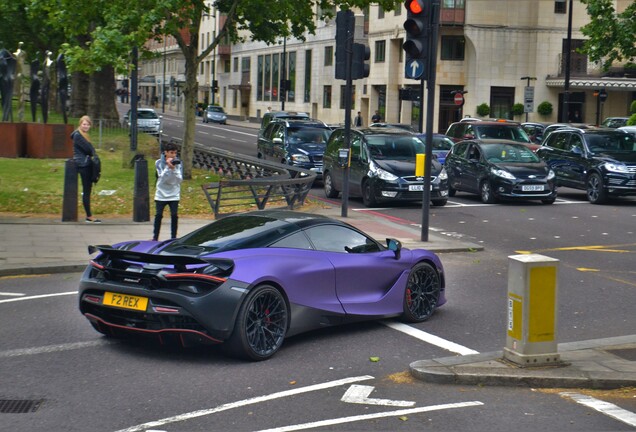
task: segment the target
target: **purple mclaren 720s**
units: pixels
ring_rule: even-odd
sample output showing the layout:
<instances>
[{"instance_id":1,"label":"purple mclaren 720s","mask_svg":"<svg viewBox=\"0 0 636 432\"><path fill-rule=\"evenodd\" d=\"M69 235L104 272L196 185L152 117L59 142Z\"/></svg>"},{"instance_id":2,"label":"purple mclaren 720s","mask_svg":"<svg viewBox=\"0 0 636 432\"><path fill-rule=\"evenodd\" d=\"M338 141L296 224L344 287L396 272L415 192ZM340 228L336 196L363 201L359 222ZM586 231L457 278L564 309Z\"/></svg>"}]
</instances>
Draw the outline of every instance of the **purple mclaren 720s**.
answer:
<instances>
[{"instance_id":1,"label":"purple mclaren 720s","mask_svg":"<svg viewBox=\"0 0 636 432\"><path fill-rule=\"evenodd\" d=\"M443 266L437 255L427 250L403 248L398 240L388 238L386 247L348 223L322 216L285 210L266 210L226 216L178 239L161 242L149 241L130 241L109 246L90 246L91 262L81 277L79 296L80 309L97 331L110 336L124 337L136 334L153 336L163 343L173 340L184 345L223 343L229 354L252 360L266 360L279 350L285 337L318 328L349 322L394 317L410 322L420 322L429 318L437 307L445 303Z\"/></svg>"}]
</instances>

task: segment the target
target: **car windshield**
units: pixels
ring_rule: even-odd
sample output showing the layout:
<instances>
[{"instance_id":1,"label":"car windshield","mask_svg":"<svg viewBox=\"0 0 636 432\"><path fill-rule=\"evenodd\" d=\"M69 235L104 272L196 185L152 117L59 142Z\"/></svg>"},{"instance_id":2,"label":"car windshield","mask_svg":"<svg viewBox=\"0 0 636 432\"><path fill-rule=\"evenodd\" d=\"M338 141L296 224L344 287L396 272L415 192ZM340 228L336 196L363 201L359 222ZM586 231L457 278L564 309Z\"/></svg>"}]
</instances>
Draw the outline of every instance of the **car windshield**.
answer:
<instances>
[{"instance_id":1,"label":"car windshield","mask_svg":"<svg viewBox=\"0 0 636 432\"><path fill-rule=\"evenodd\" d=\"M208 109L208 111L215 112L223 113L224 112L223 108L216 106L209 106Z\"/></svg>"},{"instance_id":2,"label":"car windshield","mask_svg":"<svg viewBox=\"0 0 636 432\"><path fill-rule=\"evenodd\" d=\"M142 110L138 111L138 119L157 119L158 117L156 113L152 111L149 111Z\"/></svg>"},{"instance_id":3,"label":"car windshield","mask_svg":"<svg viewBox=\"0 0 636 432\"><path fill-rule=\"evenodd\" d=\"M474 129L476 129L478 134L478 138L482 139L486 138L499 139L505 139L515 141L517 142L530 143L529 137L523 128L499 125L488 126L486 125L480 125Z\"/></svg>"},{"instance_id":4,"label":"car windshield","mask_svg":"<svg viewBox=\"0 0 636 432\"><path fill-rule=\"evenodd\" d=\"M487 160L492 163L537 163L541 161L536 154L526 147L517 145L501 144L492 144L483 146L484 155Z\"/></svg>"},{"instance_id":5,"label":"car windshield","mask_svg":"<svg viewBox=\"0 0 636 432\"><path fill-rule=\"evenodd\" d=\"M367 138L367 142L369 151L372 156L377 159L391 159L414 160L416 154L425 154L425 145L418 137L410 136L371 136Z\"/></svg>"},{"instance_id":6,"label":"car windshield","mask_svg":"<svg viewBox=\"0 0 636 432\"><path fill-rule=\"evenodd\" d=\"M586 134L586 140L589 150L594 153L601 152L636 152L636 137L628 133L616 132L618 133L596 134Z\"/></svg>"},{"instance_id":7,"label":"car windshield","mask_svg":"<svg viewBox=\"0 0 636 432\"><path fill-rule=\"evenodd\" d=\"M311 143L326 143L329 137L331 130L327 128L313 128L304 127L300 128L288 128L288 141L290 144Z\"/></svg>"}]
</instances>

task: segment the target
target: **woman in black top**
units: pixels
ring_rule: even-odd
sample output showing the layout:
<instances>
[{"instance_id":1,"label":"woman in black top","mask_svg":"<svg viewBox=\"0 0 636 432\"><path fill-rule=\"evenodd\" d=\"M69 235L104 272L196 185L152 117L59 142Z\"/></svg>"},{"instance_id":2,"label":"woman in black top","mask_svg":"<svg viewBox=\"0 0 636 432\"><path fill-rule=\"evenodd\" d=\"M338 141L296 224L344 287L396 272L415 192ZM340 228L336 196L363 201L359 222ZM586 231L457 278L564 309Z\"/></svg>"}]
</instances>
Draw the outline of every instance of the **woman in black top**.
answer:
<instances>
[{"instance_id":1,"label":"woman in black top","mask_svg":"<svg viewBox=\"0 0 636 432\"><path fill-rule=\"evenodd\" d=\"M89 116L84 116L80 118L78 129L74 131L71 135L73 142L73 146L74 154L73 158L78 168L82 183L82 200L86 215L86 223L100 223L101 221L93 217L90 208L90 197L92 189L92 158L95 154L95 149L91 143L88 133L92 125L92 122Z\"/></svg>"}]
</instances>

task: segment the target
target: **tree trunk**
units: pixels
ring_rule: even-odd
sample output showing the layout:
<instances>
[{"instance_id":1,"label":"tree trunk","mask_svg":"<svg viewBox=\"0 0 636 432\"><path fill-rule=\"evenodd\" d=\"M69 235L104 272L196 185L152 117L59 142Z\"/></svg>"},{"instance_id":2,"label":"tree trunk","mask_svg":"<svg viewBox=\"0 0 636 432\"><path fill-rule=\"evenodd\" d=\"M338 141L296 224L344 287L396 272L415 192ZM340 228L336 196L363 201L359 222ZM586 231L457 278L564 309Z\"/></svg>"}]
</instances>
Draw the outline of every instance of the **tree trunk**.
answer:
<instances>
[{"instance_id":1,"label":"tree trunk","mask_svg":"<svg viewBox=\"0 0 636 432\"><path fill-rule=\"evenodd\" d=\"M196 117L195 112L196 101L198 93L197 68L196 57L196 43L193 48L188 46L188 51L194 50L194 53L185 52L185 78L186 80L183 92L184 94L184 132L181 151L181 158L183 162L183 175L185 179L192 179L192 172L194 149L194 137Z\"/></svg>"},{"instance_id":2,"label":"tree trunk","mask_svg":"<svg viewBox=\"0 0 636 432\"><path fill-rule=\"evenodd\" d=\"M71 75L70 111L70 116L78 118L88 113L89 77L87 74L80 72L73 72Z\"/></svg>"},{"instance_id":3,"label":"tree trunk","mask_svg":"<svg viewBox=\"0 0 636 432\"><path fill-rule=\"evenodd\" d=\"M115 92L116 86L113 66L104 66L101 70L91 75L89 88L88 109L89 115L94 119L100 119L112 121L117 125L119 117L115 103Z\"/></svg>"}]
</instances>

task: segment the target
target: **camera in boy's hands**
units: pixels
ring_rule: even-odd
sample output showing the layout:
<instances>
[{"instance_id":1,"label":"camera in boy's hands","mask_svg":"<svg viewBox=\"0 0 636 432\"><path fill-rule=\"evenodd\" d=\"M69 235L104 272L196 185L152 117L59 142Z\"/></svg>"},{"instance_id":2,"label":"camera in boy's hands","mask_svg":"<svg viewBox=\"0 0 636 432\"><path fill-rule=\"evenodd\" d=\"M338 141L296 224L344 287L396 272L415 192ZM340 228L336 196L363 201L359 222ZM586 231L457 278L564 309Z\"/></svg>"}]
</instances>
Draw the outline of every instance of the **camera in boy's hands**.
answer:
<instances>
[{"instance_id":1,"label":"camera in boy's hands","mask_svg":"<svg viewBox=\"0 0 636 432\"><path fill-rule=\"evenodd\" d=\"M177 158L173 158L171 162L173 166L174 164L175 166L181 164L181 160Z\"/></svg>"}]
</instances>

